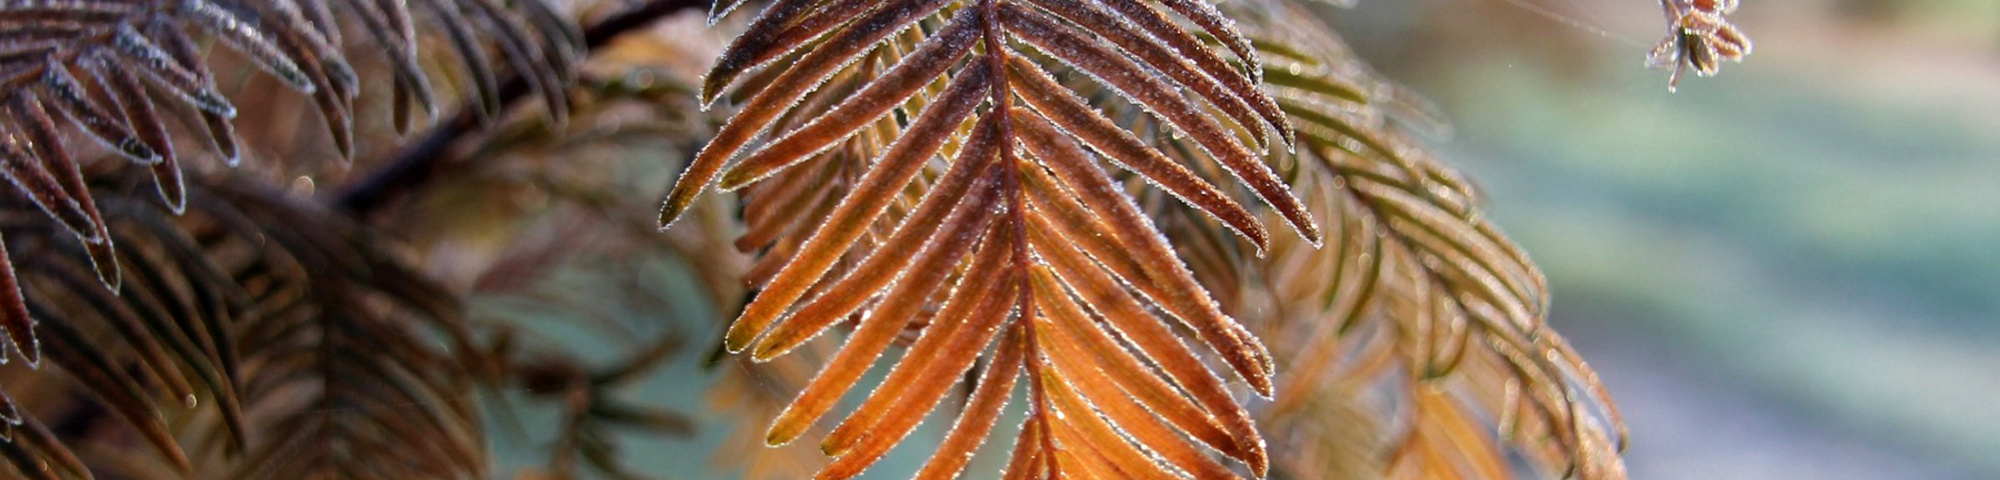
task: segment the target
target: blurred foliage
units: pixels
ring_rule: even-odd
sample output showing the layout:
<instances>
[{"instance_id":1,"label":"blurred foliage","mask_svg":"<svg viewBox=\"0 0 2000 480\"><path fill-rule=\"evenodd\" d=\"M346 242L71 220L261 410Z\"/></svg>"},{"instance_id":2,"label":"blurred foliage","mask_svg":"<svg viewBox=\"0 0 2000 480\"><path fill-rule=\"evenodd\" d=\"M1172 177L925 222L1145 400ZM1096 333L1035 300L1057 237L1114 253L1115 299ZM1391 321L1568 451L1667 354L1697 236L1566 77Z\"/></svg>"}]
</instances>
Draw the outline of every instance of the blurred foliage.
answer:
<instances>
[{"instance_id":1,"label":"blurred foliage","mask_svg":"<svg viewBox=\"0 0 2000 480\"><path fill-rule=\"evenodd\" d=\"M1645 42L1615 34L1650 20L1647 9L1615 2L1542 2L1557 18L1499 2L1459 9L1460 2L1422 1L1330 13L1366 58L1435 99L1460 128L1446 147L1495 198L1493 213L1543 263L1558 294L1555 320L1604 371L1638 433L1628 459L1639 478L1758 478L1774 472L1820 478L1990 478L2000 472L1989 453L2000 444L2000 420L1979 406L2000 391L2000 323L2000 255L1992 241L2000 238L2000 144L1993 135L2000 77L2000 5L1978 1L1875 1L1769 0L1743 4L1735 21L1760 33L1758 59L1712 81L1685 86L1671 97L1629 67ZM1825 449L1855 452L1834 465L1822 461ZM1469 27L1476 24L1512 25L1519 35ZM1801 452L1769 446L1813 438ZM1358 28L1367 25L1406 25L1402 29ZM1719 405L1706 412L1679 406Z\"/></svg>"}]
</instances>

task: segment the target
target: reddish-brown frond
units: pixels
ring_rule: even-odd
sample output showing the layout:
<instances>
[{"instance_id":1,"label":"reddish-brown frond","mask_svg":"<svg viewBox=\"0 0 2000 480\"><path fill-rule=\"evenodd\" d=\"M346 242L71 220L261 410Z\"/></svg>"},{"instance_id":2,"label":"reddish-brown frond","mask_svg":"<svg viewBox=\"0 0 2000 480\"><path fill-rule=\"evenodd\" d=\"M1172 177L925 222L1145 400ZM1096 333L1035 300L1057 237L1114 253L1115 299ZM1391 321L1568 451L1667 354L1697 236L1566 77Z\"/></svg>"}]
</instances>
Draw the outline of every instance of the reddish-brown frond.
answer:
<instances>
[{"instance_id":1,"label":"reddish-brown frond","mask_svg":"<svg viewBox=\"0 0 2000 480\"><path fill-rule=\"evenodd\" d=\"M1034 398L1030 432L1046 432L1017 452L1017 458L1043 458L1042 475L1234 477L1215 455L1235 459L1261 477L1270 460L1248 412L1197 351L1184 344L1174 325L1186 326L1259 393L1272 393L1272 360L1262 345L1215 303L1120 182L1100 167L1100 152L1227 224L1260 248L1271 241L1262 224L1209 176L1194 172L1129 132L1052 78L1048 68L1080 67L1193 136L1313 242L1318 230L1279 177L1250 150L1267 146L1273 130L1290 146L1292 130L1252 76L1207 49L1178 56L1146 36L1168 34L1174 47L1199 46L1194 37L1151 6L1105 6L1061 1L964 3L911 0L864 7L849 1L806 10L801 2L776 2L724 55L708 78L704 98L715 98L750 67L791 55L745 81L739 92L747 102L683 173L661 216L666 225L709 183L748 188L744 217L750 228L737 247L765 252L749 281L762 288L728 330L726 347L769 362L836 325L854 320L854 330L767 431L768 443L787 444L819 424L906 331L918 331L882 382L820 442L822 450L836 457L820 478L849 478L865 470L913 430L981 358L991 357L959 420L920 477L954 477L990 431L1019 374ZM943 9L934 29L898 31ZM1085 450L1045 449L1058 443L1092 446ZM1228 125L1207 114L1206 107L1227 112ZM1047 67L1029 58L1058 59Z\"/></svg>"},{"instance_id":2,"label":"reddish-brown frond","mask_svg":"<svg viewBox=\"0 0 2000 480\"><path fill-rule=\"evenodd\" d=\"M950 477L991 429L1008 387L1019 366L1010 354L1026 356L1025 363L1058 362L1026 374L1035 391L1067 396L1036 399L1037 403L1066 404L1079 421L1100 414L1076 405L1107 404L1101 423L1049 421L1051 433L1099 439L1136 437L1075 458L1090 463L1071 468L1136 475L1169 471L1230 472L1209 456L1218 453L1263 471L1267 455L1248 414L1222 382L1172 330L1171 317L1153 313L1154 308L1188 312L1186 323L1214 338L1210 343L1262 385L1269 381L1268 357L1246 331L1215 308L1137 207L1083 149L1073 143L1042 149L1014 149L1001 140L1008 131L1053 130L1031 111L991 105L973 120L964 144L894 228L839 274L825 275L790 304L771 308L783 314L756 342L753 358L769 360L853 314L861 319L844 344L777 419L766 436L773 445L791 442L822 421L907 328L921 328L882 382L820 442L822 450L837 457L820 478L849 478L862 472L917 427L923 412L935 408L982 356L994 355L961 418L924 475ZM848 202L890 202L899 196L869 190L895 165L895 157L919 137L909 133L892 145L826 223L814 231L810 244L841 228L858 229L876 219L840 220ZM956 78L909 127L915 132L953 111L964 88L993 91L1004 84L979 79L984 58L973 58L974 73ZM1074 222L1094 223L1087 234L1055 226ZM833 259L793 256L785 271L805 257L830 270ZM777 298L769 286L751 304ZM1094 245L1095 257L1073 246L1079 243ZM1107 194L1111 197L1079 201L1089 193ZM1146 285L1137 296L1127 285ZM1077 386L1052 387L1054 379ZM1064 136L1043 142L1072 142Z\"/></svg>"},{"instance_id":3,"label":"reddish-brown frond","mask_svg":"<svg viewBox=\"0 0 2000 480\"><path fill-rule=\"evenodd\" d=\"M919 422L985 357L985 372L945 443L920 476L951 478L991 430L1018 374L1028 383L1049 442L1094 440L1092 450L1023 454L1084 462L1052 472L1096 472L1106 477L1231 473L1214 455L1234 459L1262 475L1269 457L1249 415L1227 386L1173 328L1184 324L1259 392L1270 394L1272 361L1265 349L1211 299L1142 210L1093 153L1047 116L1070 115L1061 122L1094 129L1085 139L1132 158L1131 163L1262 242L1268 241L1253 215L1210 183L1125 133L1063 89L1021 51L1048 54L1013 41L1029 7L989 0L951 12L931 34L862 48L894 31L886 26L838 29L767 83L751 79L749 103L697 158L677 188L697 188L719 175L725 188L748 187L745 217L751 228L738 247L764 250L765 259L750 275L761 289L730 328L725 344L762 362L777 359L834 326L853 320L854 330L767 431L768 443L787 444L819 425L906 332L917 331L883 380L821 440L821 450L836 457L820 478L850 478L868 468L917 427ZM1161 82L1125 85L1207 133L1244 159L1253 158L1240 141L1276 131L1243 100L1262 93L1212 90L1256 121L1230 134ZM1134 79L1143 59L1095 45L1097 58ZM782 132L734 165L725 163L765 130ZM806 83L820 78L845 95L821 102ZM914 22L902 13L875 11L867 22ZM1051 114L1015 107L1016 97L1039 96L1033 104ZM1149 55L1153 62L1181 62L1177 57ZM910 52L883 61L880 50ZM1183 75L1209 75L1182 64ZM1259 162L1252 171L1276 181ZM1013 89L1025 81L1037 82L1029 91Z\"/></svg>"}]
</instances>

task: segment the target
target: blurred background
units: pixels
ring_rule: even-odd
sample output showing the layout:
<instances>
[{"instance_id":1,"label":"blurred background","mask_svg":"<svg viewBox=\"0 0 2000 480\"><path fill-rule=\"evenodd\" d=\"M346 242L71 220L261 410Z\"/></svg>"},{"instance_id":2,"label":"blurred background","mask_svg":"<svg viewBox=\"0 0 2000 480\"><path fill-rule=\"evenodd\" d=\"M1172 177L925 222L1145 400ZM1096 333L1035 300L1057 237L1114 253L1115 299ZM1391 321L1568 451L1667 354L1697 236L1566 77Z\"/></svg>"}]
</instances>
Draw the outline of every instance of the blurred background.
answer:
<instances>
[{"instance_id":1,"label":"blurred background","mask_svg":"<svg viewBox=\"0 0 2000 480\"><path fill-rule=\"evenodd\" d=\"M1435 144L1485 188L1488 213L1531 253L1554 282L1554 323L1601 373L1635 432L1627 459L1634 479L2000 479L2000 250L2000 3L1987 0L1745 0L1732 19L1756 41L1756 53L1713 78L1687 78L1669 94L1665 72L1640 68L1645 54L1663 33L1657 4L1641 0L1400 0L1321 10L1376 69L1436 101L1456 125L1456 135Z\"/></svg>"}]
</instances>

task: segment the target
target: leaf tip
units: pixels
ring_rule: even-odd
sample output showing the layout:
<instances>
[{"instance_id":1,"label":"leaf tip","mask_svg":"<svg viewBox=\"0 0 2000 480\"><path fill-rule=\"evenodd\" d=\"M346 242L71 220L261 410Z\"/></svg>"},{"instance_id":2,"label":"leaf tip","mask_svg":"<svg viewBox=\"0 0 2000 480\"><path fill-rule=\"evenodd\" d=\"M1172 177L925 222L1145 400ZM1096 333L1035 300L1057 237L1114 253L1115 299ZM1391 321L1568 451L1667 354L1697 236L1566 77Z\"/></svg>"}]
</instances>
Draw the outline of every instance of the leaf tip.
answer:
<instances>
[{"instance_id":1,"label":"leaf tip","mask_svg":"<svg viewBox=\"0 0 2000 480\"><path fill-rule=\"evenodd\" d=\"M159 179L158 192L164 205L172 215L177 216L184 215L186 208L185 192L179 176L175 175L170 179Z\"/></svg>"},{"instance_id":2,"label":"leaf tip","mask_svg":"<svg viewBox=\"0 0 2000 480\"><path fill-rule=\"evenodd\" d=\"M31 370L38 370L41 358L39 342L33 330L36 323L20 299L18 287L9 287L17 289L10 292L12 298L4 312L4 328L7 338L7 346L19 354L27 363ZM0 352L0 363L5 363L6 356L4 352ZM0 272L11 277L12 272ZM11 267L0 266L0 270Z\"/></svg>"},{"instance_id":3,"label":"leaf tip","mask_svg":"<svg viewBox=\"0 0 2000 480\"><path fill-rule=\"evenodd\" d=\"M699 105L703 111L707 111L719 100L729 83L733 80L733 76L725 74L719 71L713 71L703 77L701 89L699 93Z\"/></svg>"},{"instance_id":4,"label":"leaf tip","mask_svg":"<svg viewBox=\"0 0 2000 480\"><path fill-rule=\"evenodd\" d=\"M41 364L42 356L38 339L31 334L27 346L15 345L16 350L22 356L30 370L39 370Z\"/></svg>"},{"instance_id":5,"label":"leaf tip","mask_svg":"<svg viewBox=\"0 0 2000 480\"><path fill-rule=\"evenodd\" d=\"M731 325L725 336L724 348L731 354L739 354L750 347L753 342L757 340L760 332L753 331L739 322Z\"/></svg>"},{"instance_id":6,"label":"leaf tip","mask_svg":"<svg viewBox=\"0 0 2000 480\"><path fill-rule=\"evenodd\" d=\"M793 425L788 416L778 418L767 432L765 440L766 445L772 447L779 447L787 445L801 435L803 429Z\"/></svg>"},{"instance_id":7,"label":"leaf tip","mask_svg":"<svg viewBox=\"0 0 2000 480\"><path fill-rule=\"evenodd\" d=\"M680 218L684 214L687 207L683 202L677 202L671 199L663 203L661 211L659 215L657 229L661 231L665 231L674 225Z\"/></svg>"},{"instance_id":8,"label":"leaf tip","mask_svg":"<svg viewBox=\"0 0 2000 480\"><path fill-rule=\"evenodd\" d=\"M116 292L120 291L122 287L122 271L116 260L115 247L107 236L104 241L96 244L86 244L86 250L100 281L109 291Z\"/></svg>"}]
</instances>

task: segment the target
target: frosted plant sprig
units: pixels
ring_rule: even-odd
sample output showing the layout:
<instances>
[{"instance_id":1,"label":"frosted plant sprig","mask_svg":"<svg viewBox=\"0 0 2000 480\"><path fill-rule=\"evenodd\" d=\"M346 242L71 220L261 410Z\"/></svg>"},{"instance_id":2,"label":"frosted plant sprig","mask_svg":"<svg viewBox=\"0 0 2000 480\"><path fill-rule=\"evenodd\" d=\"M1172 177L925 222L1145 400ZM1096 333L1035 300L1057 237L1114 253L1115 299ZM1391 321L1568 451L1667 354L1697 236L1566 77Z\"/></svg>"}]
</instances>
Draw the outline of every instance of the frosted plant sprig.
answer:
<instances>
[{"instance_id":1,"label":"frosted plant sprig","mask_svg":"<svg viewBox=\"0 0 2000 480\"><path fill-rule=\"evenodd\" d=\"M952 478L990 433L1016 381L1031 391L1030 419L1009 474L1021 478L1096 473L1118 478L1188 473L1201 478L1234 478L1223 457L1261 476L1270 465L1261 437L1223 379L1182 336L1195 338L1254 392L1271 395L1274 375L1268 351L1199 284L1109 163L1219 221L1259 250L1271 240L1263 224L1237 199L1239 188L1269 205L1307 242L1319 242L1319 229L1260 152L1291 148L1294 135L1277 102L1263 93L1256 51L1227 18L1205 1L1113 2L1074 0L831 0L780 0L765 9L722 55L704 81L702 100L742 105L680 177L660 216L668 226L711 184L744 191L747 231L736 246L763 254L746 279L760 290L725 334L726 348L760 361L774 359L844 322L855 325L846 342L772 424L766 441L781 445L805 435L899 341L910 345L882 383L822 440L822 450L837 457L820 478L848 478L859 474L895 445L974 367L984 365L965 411L919 478ZM1132 130L1129 119L1111 117L1085 91L1108 91L1179 135L1220 168L1197 171Z\"/></svg>"},{"instance_id":2,"label":"frosted plant sprig","mask_svg":"<svg viewBox=\"0 0 2000 480\"><path fill-rule=\"evenodd\" d=\"M1754 49L1752 41L1724 17L1738 9L1738 0L1663 0L1661 4L1669 25L1667 35L1648 55L1646 63L1649 68L1671 68L1669 89L1676 88L1685 71L1692 69L1696 75L1705 77L1717 74L1723 61L1739 62Z\"/></svg>"}]
</instances>

